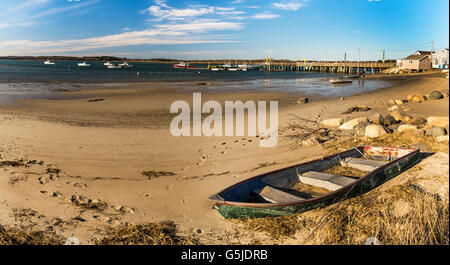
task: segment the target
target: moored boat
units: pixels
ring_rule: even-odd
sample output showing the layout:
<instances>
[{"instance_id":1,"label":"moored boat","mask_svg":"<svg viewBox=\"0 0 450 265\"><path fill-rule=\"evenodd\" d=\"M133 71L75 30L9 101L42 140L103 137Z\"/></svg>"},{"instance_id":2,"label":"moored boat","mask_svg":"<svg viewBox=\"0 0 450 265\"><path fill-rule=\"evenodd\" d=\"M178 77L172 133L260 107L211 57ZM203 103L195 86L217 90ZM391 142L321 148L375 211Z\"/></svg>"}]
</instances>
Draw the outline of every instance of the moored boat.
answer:
<instances>
[{"instance_id":1,"label":"moored boat","mask_svg":"<svg viewBox=\"0 0 450 265\"><path fill-rule=\"evenodd\" d=\"M127 63L128 62L124 62L118 65L124 68L131 68L134 66Z\"/></svg>"},{"instance_id":2,"label":"moored boat","mask_svg":"<svg viewBox=\"0 0 450 265\"><path fill-rule=\"evenodd\" d=\"M43 62L45 63L43 64L48 65L55 65L55 62L48 60L47 60Z\"/></svg>"},{"instance_id":3,"label":"moored boat","mask_svg":"<svg viewBox=\"0 0 450 265\"><path fill-rule=\"evenodd\" d=\"M173 68L190 69L196 69L196 66L191 66L188 64L184 62L179 62L181 63L175 64L173 66Z\"/></svg>"},{"instance_id":4,"label":"moored boat","mask_svg":"<svg viewBox=\"0 0 450 265\"><path fill-rule=\"evenodd\" d=\"M78 66L81 67L90 67L91 65L85 62L81 63L78 63Z\"/></svg>"},{"instance_id":5,"label":"moored boat","mask_svg":"<svg viewBox=\"0 0 450 265\"><path fill-rule=\"evenodd\" d=\"M109 66L114 65L109 61L108 61L104 63L105 66Z\"/></svg>"},{"instance_id":6,"label":"moored boat","mask_svg":"<svg viewBox=\"0 0 450 265\"><path fill-rule=\"evenodd\" d=\"M107 68L110 69L120 69L123 67L119 65L110 64L112 65L108 65Z\"/></svg>"},{"instance_id":7,"label":"moored boat","mask_svg":"<svg viewBox=\"0 0 450 265\"><path fill-rule=\"evenodd\" d=\"M220 214L226 218L265 217L272 217L289 215L304 212L319 207L323 207L364 193L384 183L412 166L418 162L420 150L415 149L386 148L367 146L359 146L337 154L253 177L231 186L211 196L209 200L213 201Z\"/></svg>"}]
</instances>

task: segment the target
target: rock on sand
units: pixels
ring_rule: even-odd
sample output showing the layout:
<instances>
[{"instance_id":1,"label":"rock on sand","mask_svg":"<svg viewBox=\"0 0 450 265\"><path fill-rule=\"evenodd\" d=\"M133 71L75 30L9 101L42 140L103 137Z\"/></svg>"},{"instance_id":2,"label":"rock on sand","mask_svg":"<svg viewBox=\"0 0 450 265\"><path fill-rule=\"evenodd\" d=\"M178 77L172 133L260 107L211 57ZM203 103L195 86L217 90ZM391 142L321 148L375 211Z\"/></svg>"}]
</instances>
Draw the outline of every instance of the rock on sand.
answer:
<instances>
[{"instance_id":1,"label":"rock on sand","mask_svg":"<svg viewBox=\"0 0 450 265\"><path fill-rule=\"evenodd\" d=\"M433 93L432 91L428 97L429 100L435 100L442 99L443 97L442 93L438 91L433 91Z\"/></svg>"},{"instance_id":2,"label":"rock on sand","mask_svg":"<svg viewBox=\"0 0 450 265\"><path fill-rule=\"evenodd\" d=\"M365 117L359 117L361 118L356 118L349 121L345 123L340 126L339 125L339 129L344 130L353 130L353 128L357 125L361 123L368 122L368 119Z\"/></svg>"},{"instance_id":3,"label":"rock on sand","mask_svg":"<svg viewBox=\"0 0 450 265\"><path fill-rule=\"evenodd\" d=\"M365 130L365 136L371 138L377 138L384 135L388 134L388 132L386 128L384 126L376 124L371 124L367 126Z\"/></svg>"},{"instance_id":4,"label":"rock on sand","mask_svg":"<svg viewBox=\"0 0 450 265\"><path fill-rule=\"evenodd\" d=\"M332 119L327 119L322 121L321 124L325 127L338 127L343 123L343 119L341 118L334 118Z\"/></svg>"},{"instance_id":5,"label":"rock on sand","mask_svg":"<svg viewBox=\"0 0 450 265\"><path fill-rule=\"evenodd\" d=\"M444 128L440 127L437 127L435 126L431 128L426 131L426 135L433 136L435 137L442 136L446 135L446 130Z\"/></svg>"},{"instance_id":6,"label":"rock on sand","mask_svg":"<svg viewBox=\"0 0 450 265\"><path fill-rule=\"evenodd\" d=\"M409 130L416 130L417 128L417 126L413 125L411 125L403 124L398 127L398 132L403 132Z\"/></svg>"}]
</instances>

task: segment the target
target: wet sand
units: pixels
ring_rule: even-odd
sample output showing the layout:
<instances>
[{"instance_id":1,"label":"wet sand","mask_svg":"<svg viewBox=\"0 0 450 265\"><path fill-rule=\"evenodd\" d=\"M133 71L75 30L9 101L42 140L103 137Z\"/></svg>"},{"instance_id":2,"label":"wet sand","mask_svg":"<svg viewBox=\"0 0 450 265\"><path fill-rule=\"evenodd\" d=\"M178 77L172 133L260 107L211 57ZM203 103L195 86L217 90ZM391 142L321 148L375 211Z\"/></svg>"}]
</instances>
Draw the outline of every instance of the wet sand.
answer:
<instances>
[{"instance_id":1,"label":"wet sand","mask_svg":"<svg viewBox=\"0 0 450 265\"><path fill-rule=\"evenodd\" d=\"M232 225L212 209L207 197L232 184L258 174L317 158L326 153L321 145L292 149L293 142L281 133L277 146L272 148L260 148L258 137L175 137L170 134L169 125L173 115L169 113L170 105L175 100L192 101L192 89L181 92L170 83L131 83L126 87L106 87L59 93L74 99L30 99L17 101L15 105L0 105L0 161L23 159L36 160L26 168L0 167L0 225L17 225L19 221L14 215L14 209L31 209L45 217L37 218L35 214L22 221L26 226L33 221L38 228L46 229L57 218L63 220L62 224L53 225L55 230L65 236L76 236L83 243L88 243L95 230L126 223L141 223L171 220L178 224L181 230L188 232L197 229L208 232L220 233L232 230ZM344 100L332 99L313 100L308 104L295 104L298 97L295 93L246 91L211 92L203 85L194 90L202 93L202 101L215 100L222 102L226 100L279 100L279 127L281 132L297 116L307 119L319 121L323 119L340 117L347 118L369 116L376 112L387 115L388 99L406 99L407 95L414 93L427 94L435 90L448 92L448 79L433 75L383 77L393 86L381 90L348 97ZM449 100L444 100L405 104L413 117L448 116ZM107 207L104 211L82 209L77 203L83 199L106 203ZM174 172L174 176L164 176L150 180L140 173L144 170ZM362 104L369 106L372 110L363 113L341 114L350 107ZM61 168L59 175L46 173L47 168Z\"/></svg>"}]
</instances>

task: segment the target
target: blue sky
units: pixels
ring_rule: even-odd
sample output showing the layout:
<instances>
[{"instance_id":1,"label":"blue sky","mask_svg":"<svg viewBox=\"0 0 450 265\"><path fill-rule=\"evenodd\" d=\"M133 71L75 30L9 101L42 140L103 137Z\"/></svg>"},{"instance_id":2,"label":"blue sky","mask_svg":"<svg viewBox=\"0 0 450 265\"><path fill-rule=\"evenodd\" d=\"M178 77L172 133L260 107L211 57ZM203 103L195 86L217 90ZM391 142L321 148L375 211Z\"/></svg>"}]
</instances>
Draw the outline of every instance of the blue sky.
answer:
<instances>
[{"instance_id":1,"label":"blue sky","mask_svg":"<svg viewBox=\"0 0 450 265\"><path fill-rule=\"evenodd\" d=\"M449 0L277 0L273 1L259 0L192 0L188 1L170 0L0 0L0 55L102 55L125 56L131 58L153 58L157 57L194 59L235 58L264 58L270 55L275 58L322 60L342 60L346 51L348 60L357 60L359 47L361 51L361 60L377 60L382 58L382 50L386 50L386 58L401 58L419 49L430 49L433 40L435 49L449 48Z\"/></svg>"}]
</instances>

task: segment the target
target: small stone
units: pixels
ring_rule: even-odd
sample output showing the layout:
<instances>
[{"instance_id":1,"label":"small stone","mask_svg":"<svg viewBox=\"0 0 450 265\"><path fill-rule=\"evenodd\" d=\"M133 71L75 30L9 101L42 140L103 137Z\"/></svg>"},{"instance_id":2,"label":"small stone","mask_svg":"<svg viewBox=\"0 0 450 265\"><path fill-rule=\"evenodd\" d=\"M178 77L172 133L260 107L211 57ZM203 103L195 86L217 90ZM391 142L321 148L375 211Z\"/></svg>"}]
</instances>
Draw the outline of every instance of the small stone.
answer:
<instances>
[{"instance_id":1,"label":"small stone","mask_svg":"<svg viewBox=\"0 0 450 265\"><path fill-rule=\"evenodd\" d=\"M432 150L426 143L422 142L418 142L418 143L410 145L409 148L416 149L420 149L421 152L427 152L427 153L432 151Z\"/></svg>"},{"instance_id":2,"label":"small stone","mask_svg":"<svg viewBox=\"0 0 450 265\"><path fill-rule=\"evenodd\" d=\"M386 128L384 126L376 124L370 124L366 127L365 132L365 136L371 138L377 138L381 136L386 135L388 132Z\"/></svg>"},{"instance_id":3,"label":"small stone","mask_svg":"<svg viewBox=\"0 0 450 265\"><path fill-rule=\"evenodd\" d=\"M416 137L421 137L425 136L425 131L422 129L417 129L413 130L409 130L403 131L403 135L407 136Z\"/></svg>"},{"instance_id":4,"label":"small stone","mask_svg":"<svg viewBox=\"0 0 450 265\"><path fill-rule=\"evenodd\" d=\"M407 99L409 100L407 101L414 102L421 102L425 101L425 97L423 95L419 94L411 94L409 95L408 95Z\"/></svg>"},{"instance_id":5,"label":"small stone","mask_svg":"<svg viewBox=\"0 0 450 265\"><path fill-rule=\"evenodd\" d=\"M344 97L341 97L340 99L341 101L345 100Z\"/></svg>"},{"instance_id":6,"label":"small stone","mask_svg":"<svg viewBox=\"0 0 450 265\"><path fill-rule=\"evenodd\" d=\"M413 119L410 122L410 124L418 126L426 124L427 120L426 120L422 117L417 117Z\"/></svg>"},{"instance_id":7,"label":"small stone","mask_svg":"<svg viewBox=\"0 0 450 265\"><path fill-rule=\"evenodd\" d=\"M409 130L416 130L417 128L417 126L413 125L411 125L403 124L398 127L398 132L403 132Z\"/></svg>"},{"instance_id":8,"label":"small stone","mask_svg":"<svg viewBox=\"0 0 450 265\"><path fill-rule=\"evenodd\" d=\"M436 126L431 128L426 131L426 135L432 136L435 137L442 136L446 135L446 131L445 129L441 127L436 127Z\"/></svg>"},{"instance_id":9,"label":"small stone","mask_svg":"<svg viewBox=\"0 0 450 265\"><path fill-rule=\"evenodd\" d=\"M302 98L298 98L296 102L298 104L304 104L309 103L309 98L307 97L300 97Z\"/></svg>"},{"instance_id":10,"label":"small stone","mask_svg":"<svg viewBox=\"0 0 450 265\"><path fill-rule=\"evenodd\" d=\"M368 119L366 117L362 117L360 118L356 118L349 121L345 123L340 126L339 125L339 129L344 130L353 130L354 126L361 123L368 122Z\"/></svg>"},{"instance_id":11,"label":"small stone","mask_svg":"<svg viewBox=\"0 0 450 265\"><path fill-rule=\"evenodd\" d=\"M387 102L389 105L395 105L395 100L391 99Z\"/></svg>"},{"instance_id":12,"label":"small stone","mask_svg":"<svg viewBox=\"0 0 450 265\"><path fill-rule=\"evenodd\" d=\"M396 105L403 105L404 104L404 100L396 100L394 101Z\"/></svg>"},{"instance_id":13,"label":"small stone","mask_svg":"<svg viewBox=\"0 0 450 265\"><path fill-rule=\"evenodd\" d=\"M398 110L400 108L396 105L395 105L390 108L387 109L390 111Z\"/></svg>"},{"instance_id":14,"label":"small stone","mask_svg":"<svg viewBox=\"0 0 450 265\"><path fill-rule=\"evenodd\" d=\"M393 125L398 123L397 122L395 118L391 115L386 115L384 118L384 124L387 126Z\"/></svg>"},{"instance_id":15,"label":"small stone","mask_svg":"<svg viewBox=\"0 0 450 265\"><path fill-rule=\"evenodd\" d=\"M50 181L50 179L46 176L42 176L44 177L39 177L39 179L38 179L40 184L44 184L42 185L49 183Z\"/></svg>"},{"instance_id":16,"label":"small stone","mask_svg":"<svg viewBox=\"0 0 450 265\"><path fill-rule=\"evenodd\" d=\"M382 125L384 124L384 120L382 115L380 113L376 113L372 115L368 118L370 122L377 124L381 124Z\"/></svg>"},{"instance_id":17,"label":"small stone","mask_svg":"<svg viewBox=\"0 0 450 265\"><path fill-rule=\"evenodd\" d=\"M327 119L322 121L321 123L323 126L328 128L329 127L338 127L343 123L343 119L341 118L335 118L333 119Z\"/></svg>"},{"instance_id":18,"label":"small stone","mask_svg":"<svg viewBox=\"0 0 450 265\"><path fill-rule=\"evenodd\" d=\"M396 110L391 112L391 116L393 116L394 117L396 121L408 122L412 120L414 118L398 110Z\"/></svg>"},{"instance_id":19,"label":"small stone","mask_svg":"<svg viewBox=\"0 0 450 265\"><path fill-rule=\"evenodd\" d=\"M428 100L438 100L443 98L443 96L441 92L437 91L433 91L433 93L432 91L428 97Z\"/></svg>"}]
</instances>

